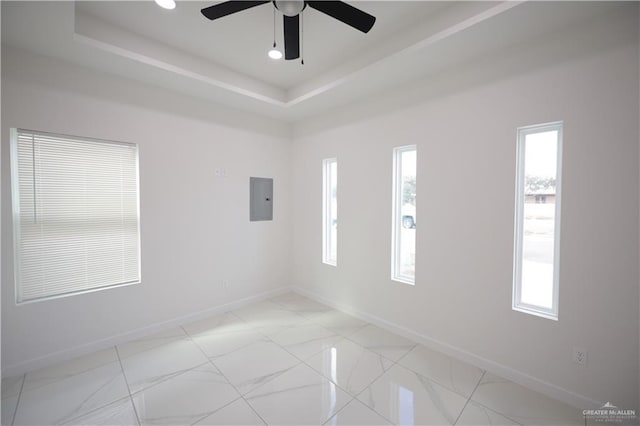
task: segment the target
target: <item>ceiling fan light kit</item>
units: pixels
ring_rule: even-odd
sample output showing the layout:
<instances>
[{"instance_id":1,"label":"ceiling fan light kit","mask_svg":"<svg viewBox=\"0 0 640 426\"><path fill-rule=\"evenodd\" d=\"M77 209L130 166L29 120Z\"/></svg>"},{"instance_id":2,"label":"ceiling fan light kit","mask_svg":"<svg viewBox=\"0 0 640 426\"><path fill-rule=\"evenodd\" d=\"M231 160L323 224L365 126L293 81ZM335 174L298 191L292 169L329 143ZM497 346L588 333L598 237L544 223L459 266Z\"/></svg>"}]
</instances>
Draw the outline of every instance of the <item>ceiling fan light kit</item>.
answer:
<instances>
[{"instance_id":1,"label":"ceiling fan light kit","mask_svg":"<svg viewBox=\"0 0 640 426\"><path fill-rule=\"evenodd\" d=\"M299 15L306 6L305 1L301 0L275 0L274 2L275 8L282 12L284 16L293 17Z\"/></svg>"},{"instance_id":2,"label":"ceiling fan light kit","mask_svg":"<svg viewBox=\"0 0 640 426\"><path fill-rule=\"evenodd\" d=\"M154 0L157 5L165 9L171 10L175 8L176 6L175 0Z\"/></svg>"},{"instance_id":3,"label":"ceiling fan light kit","mask_svg":"<svg viewBox=\"0 0 640 426\"><path fill-rule=\"evenodd\" d=\"M282 52L281 52L275 48L272 48L272 49L268 51L268 55L271 59L278 60L282 58Z\"/></svg>"},{"instance_id":4,"label":"ceiling fan light kit","mask_svg":"<svg viewBox=\"0 0 640 426\"><path fill-rule=\"evenodd\" d=\"M235 13L268 3L273 3L274 8L283 13L284 49L285 60L291 60L300 58L300 17L303 10L308 6L348 25L364 33L368 33L375 23L375 17L342 1L313 1L291 0L257 1L244 1L232 0L210 6L201 10L202 14L211 21ZM269 53L270 58L277 59L270 53L275 50L275 40L274 47Z\"/></svg>"}]
</instances>

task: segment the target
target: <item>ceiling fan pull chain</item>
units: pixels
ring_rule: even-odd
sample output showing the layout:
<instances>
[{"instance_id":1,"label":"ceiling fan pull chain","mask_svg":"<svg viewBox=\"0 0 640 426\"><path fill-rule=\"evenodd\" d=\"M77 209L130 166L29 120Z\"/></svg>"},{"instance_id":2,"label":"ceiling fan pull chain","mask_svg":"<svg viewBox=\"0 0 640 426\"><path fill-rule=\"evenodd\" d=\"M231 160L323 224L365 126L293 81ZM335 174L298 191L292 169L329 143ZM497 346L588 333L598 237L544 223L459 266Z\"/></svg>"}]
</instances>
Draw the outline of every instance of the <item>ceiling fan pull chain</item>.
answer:
<instances>
[{"instance_id":1,"label":"ceiling fan pull chain","mask_svg":"<svg viewBox=\"0 0 640 426\"><path fill-rule=\"evenodd\" d=\"M264 4L273 3L275 20L275 8L283 14L283 32L284 60L290 60L301 59L301 64L304 65L304 59L301 50L304 33L303 22L301 28L300 15L307 6L356 29L364 33L368 33L376 21L375 17L342 1L304 0L255 0L227 0L201 9L201 13L209 20L214 20ZM279 59L283 56L281 52L274 48L268 53L272 59ZM276 44L276 38L274 33L274 47Z\"/></svg>"},{"instance_id":2,"label":"ceiling fan pull chain","mask_svg":"<svg viewBox=\"0 0 640 426\"><path fill-rule=\"evenodd\" d=\"M301 65L304 65L304 13L302 12L300 13L301 25L301 38L300 42L301 52Z\"/></svg>"},{"instance_id":3,"label":"ceiling fan pull chain","mask_svg":"<svg viewBox=\"0 0 640 426\"><path fill-rule=\"evenodd\" d=\"M273 12L273 47L275 50L276 46L276 11L274 7Z\"/></svg>"}]
</instances>

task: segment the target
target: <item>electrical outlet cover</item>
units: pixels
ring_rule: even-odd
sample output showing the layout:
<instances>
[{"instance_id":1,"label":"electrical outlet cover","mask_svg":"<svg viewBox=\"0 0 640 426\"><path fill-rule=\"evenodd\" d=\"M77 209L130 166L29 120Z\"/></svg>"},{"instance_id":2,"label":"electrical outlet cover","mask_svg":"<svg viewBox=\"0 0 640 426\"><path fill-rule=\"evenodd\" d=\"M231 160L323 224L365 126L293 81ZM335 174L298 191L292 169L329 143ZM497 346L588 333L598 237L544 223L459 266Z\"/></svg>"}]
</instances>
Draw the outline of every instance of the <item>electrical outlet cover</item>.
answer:
<instances>
[{"instance_id":1,"label":"electrical outlet cover","mask_svg":"<svg viewBox=\"0 0 640 426\"><path fill-rule=\"evenodd\" d=\"M577 347L573 347L573 362L579 365L586 365L587 363L587 353L586 349Z\"/></svg>"}]
</instances>

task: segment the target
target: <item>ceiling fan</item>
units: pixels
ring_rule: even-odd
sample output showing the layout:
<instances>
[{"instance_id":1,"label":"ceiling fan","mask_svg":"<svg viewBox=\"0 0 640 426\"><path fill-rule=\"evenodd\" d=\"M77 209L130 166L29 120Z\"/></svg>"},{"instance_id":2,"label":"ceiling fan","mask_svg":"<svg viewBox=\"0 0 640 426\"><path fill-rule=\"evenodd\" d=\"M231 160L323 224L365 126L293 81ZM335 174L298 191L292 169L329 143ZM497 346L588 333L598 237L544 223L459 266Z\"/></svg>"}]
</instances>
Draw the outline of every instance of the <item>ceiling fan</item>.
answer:
<instances>
[{"instance_id":1,"label":"ceiling fan","mask_svg":"<svg viewBox=\"0 0 640 426\"><path fill-rule=\"evenodd\" d=\"M342 1L309 1L297 0L281 1L277 0L271 1L248 1L239 0L235 1L227 1L202 9L201 13L208 19L213 20L254 7L268 3L273 3L276 9L284 14L284 34L285 60L297 59L300 55L299 14L308 6L334 18L360 31L367 33L375 23L375 17Z\"/></svg>"}]
</instances>

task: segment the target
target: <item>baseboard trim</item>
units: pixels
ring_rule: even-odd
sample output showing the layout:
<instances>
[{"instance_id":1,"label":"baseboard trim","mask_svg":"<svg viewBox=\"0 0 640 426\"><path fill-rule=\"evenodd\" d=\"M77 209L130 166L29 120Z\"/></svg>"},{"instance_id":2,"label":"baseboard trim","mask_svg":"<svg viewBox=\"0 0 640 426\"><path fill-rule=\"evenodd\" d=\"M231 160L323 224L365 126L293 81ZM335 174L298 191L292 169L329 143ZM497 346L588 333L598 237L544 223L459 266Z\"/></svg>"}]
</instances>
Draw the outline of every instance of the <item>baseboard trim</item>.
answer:
<instances>
[{"instance_id":1,"label":"baseboard trim","mask_svg":"<svg viewBox=\"0 0 640 426\"><path fill-rule=\"evenodd\" d=\"M461 349L384 319L358 310L325 297L312 291L298 287L292 287L293 291L375 325L445 354L512 381L516 383L580 409L600 408L603 403L560 387L530 375Z\"/></svg>"},{"instance_id":2,"label":"baseboard trim","mask_svg":"<svg viewBox=\"0 0 640 426\"><path fill-rule=\"evenodd\" d=\"M19 375L94 352L101 350L139 338L164 331L168 329L219 314L286 293L291 289L285 286L277 289L264 292L193 313L126 332L53 353L40 357L9 365L2 369L2 377L10 377Z\"/></svg>"}]
</instances>

